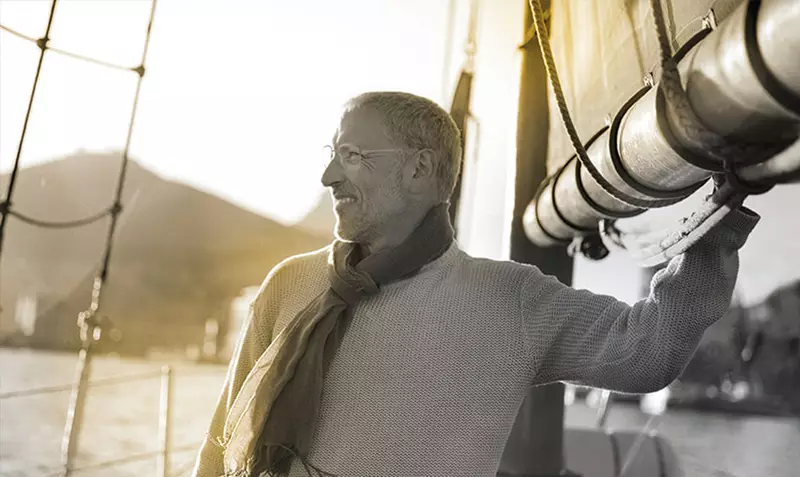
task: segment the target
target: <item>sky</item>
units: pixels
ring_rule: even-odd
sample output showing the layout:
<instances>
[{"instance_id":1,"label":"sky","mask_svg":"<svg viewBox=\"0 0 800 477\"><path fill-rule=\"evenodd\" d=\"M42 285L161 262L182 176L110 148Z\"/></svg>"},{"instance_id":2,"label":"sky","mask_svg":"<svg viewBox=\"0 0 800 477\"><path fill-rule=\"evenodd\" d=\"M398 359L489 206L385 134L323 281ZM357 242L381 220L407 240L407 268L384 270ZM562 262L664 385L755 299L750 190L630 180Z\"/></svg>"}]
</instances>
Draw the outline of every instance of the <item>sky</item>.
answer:
<instances>
[{"instance_id":1,"label":"sky","mask_svg":"<svg viewBox=\"0 0 800 477\"><path fill-rule=\"evenodd\" d=\"M130 156L160 176L192 185L254 212L292 225L314 207L322 193L320 151L333 134L340 104L365 90L402 90L425 96L446 107L464 57L463 50L470 0L456 0L452 35L448 34L449 0L307 0L158 0ZM520 56L516 47L522 39L523 0L483 0L480 12L471 120L468 125L463 209L470 210L460 218L459 240L471 255L503 259L508 257L513 194L516 126ZM81 150L120 150L124 146L137 78L135 74L110 69L47 52L22 155L22 166L29 166ZM150 7L150 0L59 0L51 33L51 46L123 65L139 65ZM798 279L800 217L785 206L798 201L800 185L781 187L766 195L748 199L763 219L741 253L740 292L745 304L757 302L777 287ZM37 47L0 30L0 174L12 168L38 58ZM597 264L577 258L574 285L632 302L640 298L640 270L624 253L617 252ZM0 23L33 38L44 34L50 0L0 0ZM447 55L448 37L453 50Z\"/></svg>"},{"instance_id":2,"label":"sky","mask_svg":"<svg viewBox=\"0 0 800 477\"><path fill-rule=\"evenodd\" d=\"M274 0L162 0L158 1L131 147L131 157L156 173L214 193L248 209L286 223L294 223L313 207L324 189L319 182L321 149L332 135L339 106L350 97L370 89L401 89L441 101L449 0L380 0L296 1ZM47 52L21 159L25 167L79 150L123 149L137 78L134 73L114 70ZM51 33L51 46L122 65L139 65L150 7L150 0L61 0L57 5ZM38 48L5 32L0 32L0 170L7 173L12 165L38 58ZM50 6L49 0L0 0L0 23L29 36L39 37L44 33Z\"/></svg>"}]
</instances>

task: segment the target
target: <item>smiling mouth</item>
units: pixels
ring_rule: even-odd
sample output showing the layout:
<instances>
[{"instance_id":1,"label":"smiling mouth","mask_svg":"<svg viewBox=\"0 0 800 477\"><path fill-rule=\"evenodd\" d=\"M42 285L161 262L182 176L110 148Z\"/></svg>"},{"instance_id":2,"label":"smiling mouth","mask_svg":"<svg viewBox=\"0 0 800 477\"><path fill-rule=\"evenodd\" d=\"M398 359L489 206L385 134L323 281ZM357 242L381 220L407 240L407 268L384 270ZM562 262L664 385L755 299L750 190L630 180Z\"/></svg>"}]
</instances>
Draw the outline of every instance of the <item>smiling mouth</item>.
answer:
<instances>
[{"instance_id":1,"label":"smiling mouth","mask_svg":"<svg viewBox=\"0 0 800 477\"><path fill-rule=\"evenodd\" d=\"M345 195L342 195L338 196L334 196L335 199L337 204L351 204L357 202L357 201L356 197L352 196Z\"/></svg>"},{"instance_id":2,"label":"smiling mouth","mask_svg":"<svg viewBox=\"0 0 800 477\"><path fill-rule=\"evenodd\" d=\"M337 200L337 202L344 204L353 203L357 202L356 201L356 199L351 197L345 197Z\"/></svg>"}]
</instances>

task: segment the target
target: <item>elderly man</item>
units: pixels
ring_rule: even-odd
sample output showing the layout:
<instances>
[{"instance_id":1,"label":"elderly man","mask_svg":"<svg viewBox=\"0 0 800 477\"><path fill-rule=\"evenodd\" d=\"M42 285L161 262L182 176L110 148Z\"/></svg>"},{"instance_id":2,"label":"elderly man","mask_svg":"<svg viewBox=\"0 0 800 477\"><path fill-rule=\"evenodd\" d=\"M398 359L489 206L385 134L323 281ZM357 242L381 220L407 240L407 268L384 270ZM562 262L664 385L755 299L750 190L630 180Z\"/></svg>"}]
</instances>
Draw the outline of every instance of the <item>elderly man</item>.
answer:
<instances>
[{"instance_id":1,"label":"elderly man","mask_svg":"<svg viewBox=\"0 0 800 477\"><path fill-rule=\"evenodd\" d=\"M253 303L193 474L198 477L279 475L394 476L494 476L513 422L528 387L563 380L625 392L644 393L662 389L677 377L691 357L705 329L723 315L729 305L738 270L738 252L759 216L741 207L654 278L649 296L631 307L611 297L573 289L529 265L470 257L455 242L446 207L459 171L460 143L458 129L447 113L430 100L400 92L378 92L359 95L347 104L330 148L330 162L321 179L335 197L336 240L327 248L286 259L269 273Z\"/></svg>"}]
</instances>

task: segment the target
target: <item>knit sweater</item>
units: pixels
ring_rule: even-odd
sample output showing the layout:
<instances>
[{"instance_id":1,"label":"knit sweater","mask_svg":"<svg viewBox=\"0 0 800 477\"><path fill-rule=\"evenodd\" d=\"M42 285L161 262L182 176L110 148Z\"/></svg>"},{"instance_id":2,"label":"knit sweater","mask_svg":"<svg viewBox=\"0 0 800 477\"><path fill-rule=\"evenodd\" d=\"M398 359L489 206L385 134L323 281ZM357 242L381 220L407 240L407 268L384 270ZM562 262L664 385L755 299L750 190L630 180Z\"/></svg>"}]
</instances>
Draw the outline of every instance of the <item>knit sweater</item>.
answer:
<instances>
[{"instance_id":1,"label":"knit sweater","mask_svg":"<svg viewBox=\"0 0 800 477\"><path fill-rule=\"evenodd\" d=\"M352 321L326 376L320 413L308 461L320 469L340 477L494 476L518 409L529 387L562 380L629 393L644 393L659 390L677 378L693 354L706 328L720 318L729 306L738 271L738 253L759 217L746 209L737 209L682 255L676 257L652 279L650 295L632 306L610 297L568 287L531 265L471 257L455 241L445 254L410 278L383 286L378 294L366 298L353 309ZM329 247L286 259L269 272L252 304L194 473L196 477L223 476L220 440L226 413L251 367L276 335L295 315L328 286L326 270ZM290 477L309 475L296 458Z\"/></svg>"}]
</instances>

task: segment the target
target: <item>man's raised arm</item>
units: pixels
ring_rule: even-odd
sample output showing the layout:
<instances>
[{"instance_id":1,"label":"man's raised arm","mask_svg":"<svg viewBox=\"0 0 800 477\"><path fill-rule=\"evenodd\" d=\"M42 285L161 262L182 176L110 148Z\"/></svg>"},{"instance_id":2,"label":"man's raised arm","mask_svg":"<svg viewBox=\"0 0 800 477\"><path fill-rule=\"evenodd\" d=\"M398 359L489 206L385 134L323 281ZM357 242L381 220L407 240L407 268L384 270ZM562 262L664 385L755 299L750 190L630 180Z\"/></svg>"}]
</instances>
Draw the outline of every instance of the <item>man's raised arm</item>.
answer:
<instances>
[{"instance_id":1,"label":"man's raised arm","mask_svg":"<svg viewBox=\"0 0 800 477\"><path fill-rule=\"evenodd\" d=\"M520 308L529 360L532 365L533 385L557 381L571 381L590 386L634 393L652 392L666 386L679 376L692 356L705 330L728 311L739 268L738 253L760 217L748 209L741 207L732 211L714 228L684 253L672 259L666 268L658 272L653 279L649 296L630 306L614 298L568 287L534 267L521 291Z\"/></svg>"}]
</instances>

